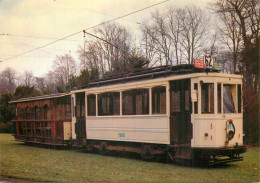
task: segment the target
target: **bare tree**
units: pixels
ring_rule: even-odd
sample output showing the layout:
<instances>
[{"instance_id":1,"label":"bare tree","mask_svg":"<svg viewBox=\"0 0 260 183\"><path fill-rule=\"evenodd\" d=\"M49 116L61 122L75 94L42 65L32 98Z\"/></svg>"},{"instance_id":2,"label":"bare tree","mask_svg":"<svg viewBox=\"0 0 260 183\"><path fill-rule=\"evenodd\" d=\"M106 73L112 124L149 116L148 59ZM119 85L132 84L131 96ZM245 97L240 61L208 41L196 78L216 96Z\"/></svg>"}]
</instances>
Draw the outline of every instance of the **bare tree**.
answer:
<instances>
[{"instance_id":1,"label":"bare tree","mask_svg":"<svg viewBox=\"0 0 260 183\"><path fill-rule=\"evenodd\" d=\"M136 50L132 42L132 38L130 33L124 27L114 23L112 24L107 24L95 30L95 35L89 38L92 39L85 43L85 50L79 48L78 52L80 55L81 69L88 70L89 74L92 79L97 79L100 77L106 76L108 74L115 74L121 72L127 71L129 66L135 64L129 64L129 62L133 62L133 59L129 59L131 54L133 54L133 50ZM139 55L139 53L135 55Z\"/></svg>"},{"instance_id":2,"label":"bare tree","mask_svg":"<svg viewBox=\"0 0 260 183\"><path fill-rule=\"evenodd\" d=\"M232 23L232 20L239 27L241 36L241 40L243 44L242 51L240 52L242 57L241 61L242 65L240 69L241 72L244 73L244 80L247 85L251 85L255 87L255 90L257 90L259 75L259 70L256 68L259 68L259 41L260 19L260 0L218 0L213 3L213 10L221 16L222 14L229 15L228 23ZM234 35L236 33L233 31Z\"/></svg>"},{"instance_id":3,"label":"bare tree","mask_svg":"<svg viewBox=\"0 0 260 183\"><path fill-rule=\"evenodd\" d=\"M182 52L180 43L182 28L182 18L184 15L184 10L182 9L176 9L170 8L168 11L168 15L167 15L169 20L168 21L169 28L170 32L169 33L169 37L172 41L174 45L175 54L176 64L178 65L181 61L181 54Z\"/></svg>"},{"instance_id":4,"label":"bare tree","mask_svg":"<svg viewBox=\"0 0 260 183\"><path fill-rule=\"evenodd\" d=\"M218 28L220 32L221 38L221 42L228 47L229 50L232 54L232 60L233 64L232 69L232 73L235 73L237 69L237 66L240 53L241 49L241 28L237 23L232 14L234 12L222 12L218 14L221 20L224 25L222 26L218 26Z\"/></svg>"},{"instance_id":5,"label":"bare tree","mask_svg":"<svg viewBox=\"0 0 260 183\"><path fill-rule=\"evenodd\" d=\"M145 58L149 60L151 64L150 66L152 67L156 64L158 60L160 61L160 65L162 65L162 60L160 59L155 59L155 56L159 53L158 48L156 45L156 41L152 38L156 36L150 34L155 34L155 31L151 31L150 27L147 22L144 22L142 25L141 29L143 34L143 39L144 43L140 45L143 46L144 46L145 52Z\"/></svg>"},{"instance_id":6,"label":"bare tree","mask_svg":"<svg viewBox=\"0 0 260 183\"><path fill-rule=\"evenodd\" d=\"M60 89L64 91L66 90L66 86L69 82L70 78L76 74L76 63L74 59L73 59L71 55L67 54L66 54L62 56L57 56L56 60L54 60L53 69L53 73L55 76L56 82L60 84L59 85Z\"/></svg>"},{"instance_id":7,"label":"bare tree","mask_svg":"<svg viewBox=\"0 0 260 183\"><path fill-rule=\"evenodd\" d=\"M47 94L56 93L58 92L57 90L57 86L55 85L58 85L56 77L54 72L53 71L49 71L48 74L46 74L44 78L45 78L46 83L46 87L45 92Z\"/></svg>"},{"instance_id":8,"label":"bare tree","mask_svg":"<svg viewBox=\"0 0 260 183\"><path fill-rule=\"evenodd\" d=\"M159 12L160 11L157 11L151 14L151 20L150 24L149 22L144 23L143 27L141 28L143 32L143 40L145 41L146 49L146 53L150 53L148 54L155 56L149 52L155 51L157 57L155 59L159 61L160 65L166 64L167 65L172 64L172 40L168 38L169 33L169 29L167 25L167 17ZM149 45L146 44L149 43Z\"/></svg>"},{"instance_id":9,"label":"bare tree","mask_svg":"<svg viewBox=\"0 0 260 183\"><path fill-rule=\"evenodd\" d=\"M34 78L35 80L35 84L34 85L36 89L42 93L43 93L47 92L46 95L48 92L46 90L46 78L42 77L36 77Z\"/></svg>"},{"instance_id":10,"label":"bare tree","mask_svg":"<svg viewBox=\"0 0 260 183\"><path fill-rule=\"evenodd\" d=\"M195 58L201 55L201 51L206 44L207 33L209 24L208 23L208 19L206 19L206 15L201 9L194 6L189 6L184 9L183 17L182 15L181 20L181 24L182 28L181 35L181 43L183 48L182 52L185 56L188 61L188 63L192 63L194 58Z\"/></svg>"},{"instance_id":11,"label":"bare tree","mask_svg":"<svg viewBox=\"0 0 260 183\"><path fill-rule=\"evenodd\" d=\"M22 85L30 87L34 85L34 76L32 71L27 70L21 75L20 79L20 83L21 81Z\"/></svg>"},{"instance_id":12,"label":"bare tree","mask_svg":"<svg viewBox=\"0 0 260 183\"><path fill-rule=\"evenodd\" d=\"M17 80L16 75L17 77L17 72L14 70L8 67L9 68L7 68L3 71L2 72L0 75L0 94L6 93L10 93L14 91L16 87Z\"/></svg>"},{"instance_id":13,"label":"bare tree","mask_svg":"<svg viewBox=\"0 0 260 183\"><path fill-rule=\"evenodd\" d=\"M209 25L206 17L204 12L200 9L193 6L189 6L181 9L176 9L172 7L162 14L157 11L151 15L152 18L150 22L146 22L142 27L143 39L146 43L146 54L148 50L154 52L153 59L157 59L161 64L174 64L174 59L176 64L180 64L184 56L189 64L193 62L193 58L200 56L202 50L204 46L208 44L206 41L208 30ZM157 61L153 61L154 64Z\"/></svg>"}]
</instances>

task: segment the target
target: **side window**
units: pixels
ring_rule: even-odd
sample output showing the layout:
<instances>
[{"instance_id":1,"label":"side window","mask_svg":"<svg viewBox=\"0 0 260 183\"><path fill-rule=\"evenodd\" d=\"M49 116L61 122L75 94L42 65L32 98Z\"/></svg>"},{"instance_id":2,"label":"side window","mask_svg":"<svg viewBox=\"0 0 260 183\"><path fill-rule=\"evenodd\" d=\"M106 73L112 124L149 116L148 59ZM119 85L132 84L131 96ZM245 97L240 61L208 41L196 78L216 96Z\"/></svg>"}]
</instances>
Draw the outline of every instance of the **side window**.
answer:
<instances>
[{"instance_id":1,"label":"side window","mask_svg":"<svg viewBox=\"0 0 260 183\"><path fill-rule=\"evenodd\" d=\"M44 116L44 120L50 120L51 116L50 115L50 110L48 106L49 105L45 105L43 110L44 110L43 114L44 112L43 118Z\"/></svg>"},{"instance_id":2,"label":"side window","mask_svg":"<svg viewBox=\"0 0 260 183\"><path fill-rule=\"evenodd\" d=\"M35 113L35 120L39 120L40 118L40 108L36 106L35 107L35 111L34 109Z\"/></svg>"},{"instance_id":3,"label":"side window","mask_svg":"<svg viewBox=\"0 0 260 183\"><path fill-rule=\"evenodd\" d=\"M30 120L30 108L28 107L26 107L26 120Z\"/></svg>"},{"instance_id":4,"label":"side window","mask_svg":"<svg viewBox=\"0 0 260 183\"><path fill-rule=\"evenodd\" d=\"M87 98L88 112L88 116L96 116L96 95L88 95Z\"/></svg>"},{"instance_id":5,"label":"side window","mask_svg":"<svg viewBox=\"0 0 260 183\"><path fill-rule=\"evenodd\" d=\"M235 105L235 100L234 102L235 96L235 85L232 85L228 84L223 86L223 105L224 113L234 113L236 112Z\"/></svg>"},{"instance_id":6,"label":"side window","mask_svg":"<svg viewBox=\"0 0 260 183\"><path fill-rule=\"evenodd\" d=\"M212 83L205 83L201 85L201 113L204 114L213 114L214 112L214 84Z\"/></svg>"},{"instance_id":7,"label":"side window","mask_svg":"<svg viewBox=\"0 0 260 183\"><path fill-rule=\"evenodd\" d=\"M194 102L194 114L198 114L198 102L196 102L198 101ZM194 91L195 89L198 93L198 83L194 83Z\"/></svg>"},{"instance_id":8,"label":"side window","mask_svg":"<svg viewBox=\"0 0 260 183\"><path fill-rule=\"evenodd\" d=\"M165 86L162 86L158 87L152 88L152 113L155 114L166 114L166 88Z\"/></svg>"},{"instance_id":9,"label":"side window","mask_svg":"<svg viewBox=\"0 0 260 183\"><path fill-rule=\"evenodd\" d=\"M122 92L122 100L123 115L142 115L149 114L149 89L138 89L134 90L131 90Z\"/></svg>"},{"instance_id":10,"label":"side window","mask_svg":"<svg viewBox=\"0 0 260 183\"><path fill-rule=\"evenodd\" d=\"M241 103L243 102L241 102L242 100L241 96L242 98L241 91L241 84L238 84L237 87L238 92L237 90L238 98L238 113L241 113L242 108L241 110L242 105Z\"/></svg>"},{"instance_id":11,"label":"side window","mask_svg":"<svg viewBox=\"0 0 260 183\"><path fill-rule=\"evenodd\" d=\"M221 83L218 83L217 86L217 100L218 104L217 102L218 106L218 113L222 113L222 96L221 91L222 91L221 87Z\"/></svg>"},{"instance_id":12,"label":"side window","mask_svg":"<svg viewBox=\"0 0 260 183\"><path fill-rule=\"evenodd\" d=\"M98 114L99 116L114 115L120 115L120 93L118 92L110 92L108 93L103 93L98 95Z\"/></svg>"},{"instance_id":13,"label":"side window","mask_svg":"<svg viewBox=\"0 0 260 183\"><path fill-rule=\"evenodd\" d=\"M23 118L22 113L22 109L21 108L17 108L17 118L18 120L22 120Z\"/></svg>"}]
</instances>

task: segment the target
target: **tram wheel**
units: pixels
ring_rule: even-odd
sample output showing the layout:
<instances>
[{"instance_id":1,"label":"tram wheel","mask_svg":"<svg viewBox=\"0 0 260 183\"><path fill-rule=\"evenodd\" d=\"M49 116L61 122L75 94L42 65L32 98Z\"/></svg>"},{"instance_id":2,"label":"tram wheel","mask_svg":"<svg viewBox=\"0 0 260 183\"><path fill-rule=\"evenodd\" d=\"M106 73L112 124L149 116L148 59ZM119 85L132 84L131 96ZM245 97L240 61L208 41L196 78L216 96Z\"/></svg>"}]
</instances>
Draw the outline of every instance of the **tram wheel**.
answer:
<instances>
[{"instance_id":1,"label":"tram wheel","mask_svg":"<svg viewBox=\"0 0 260 183\"><path fill-rule=\"evenodd\" d=\"M146 147L147 146L143 146L141 154L142 159L146 160L150 160L154 158L154 156L155 155L151 154L150 150L150 146Z\"/></svg>"},{"instance_id":2,"label":"tram wheel","mask_svg":"<svg viewBox=\"0 0 260 183\"><path fill-rule=\"evenodd\" d=\"M107 155L108 152L106 146L107 146L105 142L101 142L100 144L99 153L102 155Z\"/></svg>"}]
</instances>

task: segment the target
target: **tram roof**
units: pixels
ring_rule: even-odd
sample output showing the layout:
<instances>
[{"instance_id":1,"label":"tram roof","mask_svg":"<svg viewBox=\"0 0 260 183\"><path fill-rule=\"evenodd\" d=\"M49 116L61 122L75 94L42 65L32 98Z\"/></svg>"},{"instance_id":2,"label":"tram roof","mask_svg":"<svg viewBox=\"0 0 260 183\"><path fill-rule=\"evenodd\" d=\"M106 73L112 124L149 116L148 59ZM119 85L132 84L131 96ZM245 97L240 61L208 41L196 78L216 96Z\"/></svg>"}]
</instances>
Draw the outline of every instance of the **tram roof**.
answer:
<instances>
[{"instance_id":1,"label":"tram roof","mask_svg":"<svg viewBox=\"0 0 260 183\"><path fill-rule=\"evenodd\" d=\"M118 83L121 82L133 81L143 79L151 79L160 77L164 77L172 75L188 74L195 73L199 73L220 72L217 70L207 69L195 68L193 64L183 64L179 65L174 65L176 66L170 65L166 65L157 67L147 68L136 69L128 72L116 74L109 76L105 79L95 80L89 83L89 86L85 88L99 86Z\"/></svg>"},{"instance_id":2,"label":"tram roof","mask_svg":"<svg viewBox=\"0 0 260 183\"><path fill-rule=\"evenodd\" d=\"M18 99L10 101L8 102L10 103L14 103L25 102L29 101L42 100L53 98L57 98L62 97L68 95L70 95L70 93L56 93L58 94L54 94L46 95L38 96L23 98Z\"/></svg>"},{"instance_id":3,"label":"tram roof","mask_svg":"<svg viewBox=\"0 0 260 183\"><path fill-rule=\"evenodd\" d=\"M114 84L124 82L134 81L148 79L152 79L161 77L165 77L175 75L198 73L207 73L212 72L216 73L220 71L208 69L195 68L193 64L183 64L181 65L176 65L174 66L170 65L166 65L157 67L147 68L136 69L128 72L111 75L104 79L96 80L90 82L89 85L82 88L90 88L94 87L99 86ZM62 93L47 95L31 97L18 99L10 101L9 103L15 103L31 101L38 100L42 100L51 98L55 98L62 97L68 95L70 95L70 92L66 93Z\"/></svg>"}]
</instances>

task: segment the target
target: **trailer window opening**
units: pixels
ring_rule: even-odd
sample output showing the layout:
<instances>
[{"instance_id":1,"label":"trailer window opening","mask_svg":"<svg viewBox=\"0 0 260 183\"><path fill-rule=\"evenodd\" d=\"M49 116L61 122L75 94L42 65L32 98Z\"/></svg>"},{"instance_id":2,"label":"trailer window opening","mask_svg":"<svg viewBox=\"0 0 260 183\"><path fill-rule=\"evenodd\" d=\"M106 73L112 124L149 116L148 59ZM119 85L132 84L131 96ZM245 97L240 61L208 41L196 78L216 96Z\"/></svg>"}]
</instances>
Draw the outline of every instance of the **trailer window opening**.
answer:
<instances>
[{"instance_id":1,"label":"trailer window opening","mask_svg":"<svg viewBox=\"0 0 260 183\"><path fill-rule=\"evenodd\" d=\"M19 108L17 108L17 120L22 120L23 119L23 115L22 110L19 106Z\"/></svg>"},{"instance_id":2,"label":"trailer window opening","mask_svg":"<svg viewBox=\"0 0 260 183\"><path fill-rule=\"evenodd\" d=\"M241 103L242 99L241 96L242 98L241 93L241 84L239 84L238 83L237 88L238 92L237 90L238 96L238 113L241 113L241 109L242 105L241 106L242 101Z\"/></svg>"},{"instance_id":3,"label":"trailer window opening","mask_svg":"<svg viewBox=\"0 0 260 183\"><path fill-rule=\"evenodd\" d=\"M224 85L223 88L223 101L224 113L234 113L236 112L234 102L234 97L233 95L235 94L232 94L232 89L234 92L234 89L235 85L231 86L233 85Z\"/></svg>"},{"instance_id":4,"label":"trailer window opening","mask_svg":"<svg viewBox=\"0 0 260 183\"><path fill-rule=\"evenodd\" d=\"M45 120L49 120L51 118L50 115L50 111L48 105L44 105L44 117L43 115L44 119Z\"/></svg>"},{"instance_id":5,"label":"trailer window opening","mask_svg":"<svg viewBox=\"0 0 260 183\"><path fill-rule=\"evenodd\" d=\"M96 95L92 94L90 95L88 95L87 98L88 112L88 116L96 116Z\"/></svg>"},{"instance_id":6,"label":"trailer window opening","mask_svg":"<svg viewBox=\"0 0 260 183\"><path fill-rule=\"evenodd\" d=\"M30 108L28 107L26 107L26 120L30 120Z\"/></svg>"},{"instance_id":7,"label":"trailer window opening","mask_svg":"<svg viewBox=\"0 0 260 183\"><path fill-rule=\"evenodd\" d=\"M214 84L212 83L204 83L201 87L201 113L204 114L214 114Z\"/></svg>"},{"instance_id":8,"label":"trailer window opening","mask_svg":"<svg viewBox=\"0 0 260 183\"><path fill-rule=\"evenodd\" d=\"M221 83L218 83L217 86L217 99L218 109L218 113L222 113L222 98L221 95L222 97L221 91L222 91L221 87Z\"/></svg>"},{"instance_id":9,"label":"trailer window opening","mask_svg":"<svg viewBox=\"0 0 260 183\"><path fill-rule=\"evenodd\" d=\"M110 92L106 93L103 93L98 95L98 114L99 116L116 115L120 115L120 92Z\"/></svg>"},{"instance_id":10,"label":"trailer window opening","mask_svg":"<svg viewBox=\"0 0 260 183\"><path fill-rule=\"evenodd\" d=\"M39 120L40 118L40 108L37 106L35 106L35 120Z\"/></svg>"},{"instance_id":11,"label":"trailer window opening","mask_svg":"<svg viewBox=\"0 0 260 183\"><path fill-rule=\"evenodd\" d=\"M155 114L166 114L166 88L165 86L162 86L158 87L152 88L152 113Z\"/></svg>"},{"instance_id":12,"label":"trailer window opening","mask_svg":"<svg viewBox=\"0 0 260 183\"><path fill-rule=\"evenodd\" d=\"M134 89L136 90L131 90L122 92L122 99L123 115L142 115L149 114L149 89Z\"/></svg>"}]
</instances>

